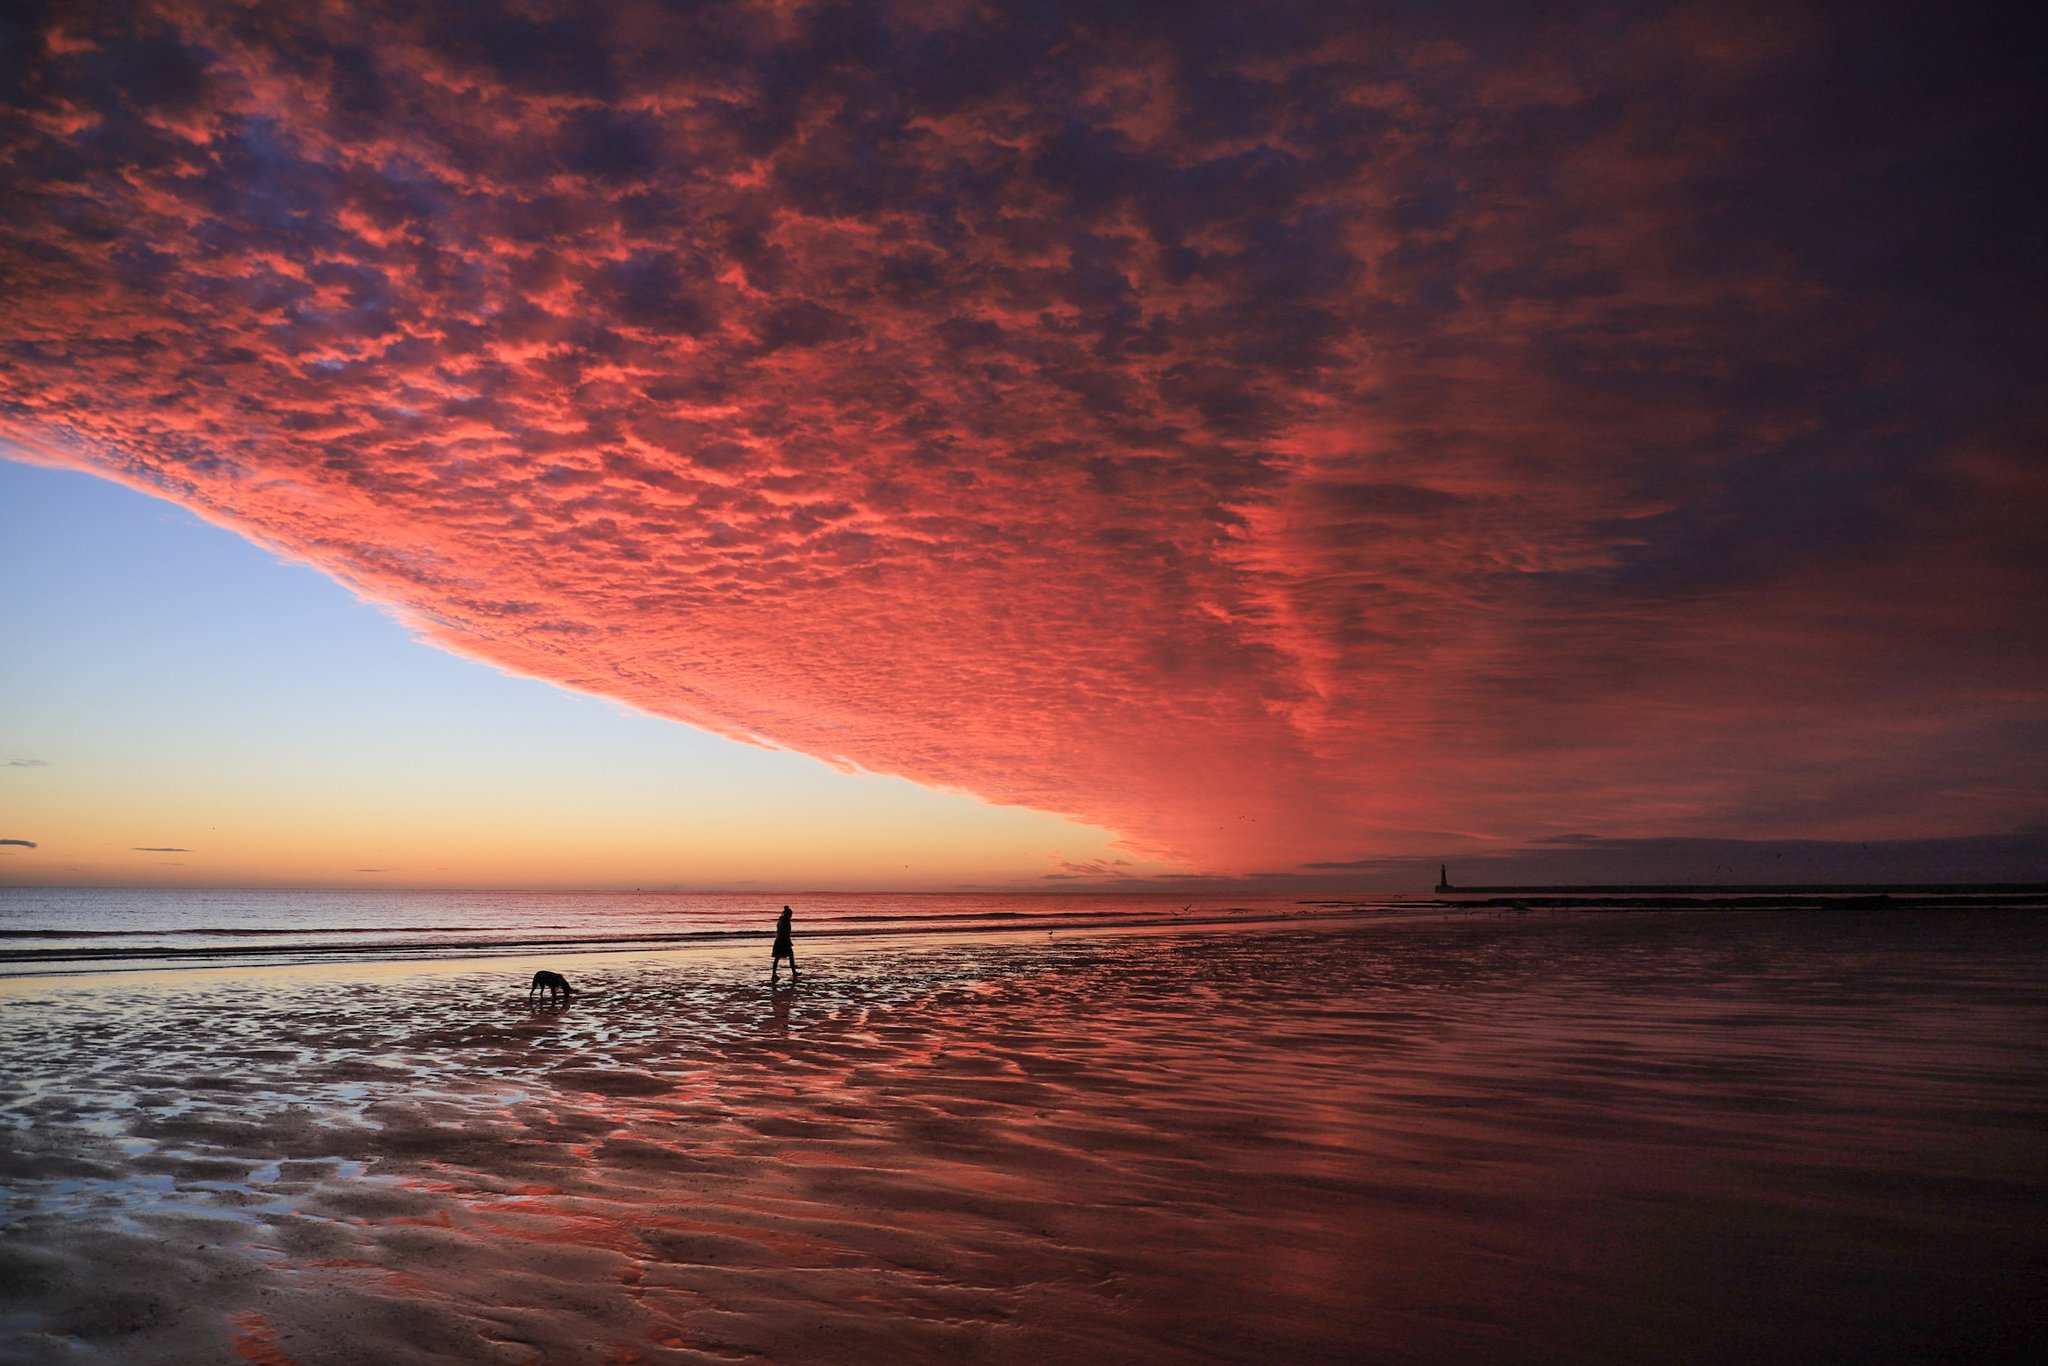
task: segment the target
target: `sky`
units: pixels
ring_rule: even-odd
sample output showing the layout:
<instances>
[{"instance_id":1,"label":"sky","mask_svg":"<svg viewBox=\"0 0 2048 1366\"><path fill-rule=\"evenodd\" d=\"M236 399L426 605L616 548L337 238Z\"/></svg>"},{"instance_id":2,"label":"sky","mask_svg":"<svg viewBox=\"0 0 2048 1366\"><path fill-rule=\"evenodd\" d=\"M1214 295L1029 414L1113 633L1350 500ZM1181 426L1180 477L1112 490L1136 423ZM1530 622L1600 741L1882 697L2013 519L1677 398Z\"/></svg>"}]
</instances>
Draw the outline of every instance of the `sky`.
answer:
<instances>
[{"instance_id":1,"label":"sky","mask_svg":"<svg viewBox=\"0 0 2048 1366\"><path fill-rule=\"evenodd\" d=\"M861 885L1128 879L1409 879L1439 858L1630 879L1762 866L2048 877L2041 209L2037 50L1995 9L1833 4L323 4L144 3L27 6L0 34L0 440L18 540L5 560L13 627L0 880L111 876L113 852L198 846L153 828L180 809L222 833L207 879L328 881L461 848L436 877L543 885L841 878ZM132 607L214 579L204 615ZM143 645L189 706L120 663ZM730 833L664 845L683 815Z\"/></svg>"},{"instance_id":2,"label":"sky","mask_svg":"<svg viewBox=\"0 0 2048 1366\"><path fill-rule=\"evenodd\" d=\"M732 741L420 644L401 623L312 569L290 563L172 505L83 473L0 462L0 634L12 643L0 680L0 827L37 847L0 846L0 884L482 886L747 890L764 885L864 890L1039 882L1103 865L1136 874L1151 871L1110 849L1110 833L877 775L841 772L805 756Z\"/></svg>"}]
</instances>

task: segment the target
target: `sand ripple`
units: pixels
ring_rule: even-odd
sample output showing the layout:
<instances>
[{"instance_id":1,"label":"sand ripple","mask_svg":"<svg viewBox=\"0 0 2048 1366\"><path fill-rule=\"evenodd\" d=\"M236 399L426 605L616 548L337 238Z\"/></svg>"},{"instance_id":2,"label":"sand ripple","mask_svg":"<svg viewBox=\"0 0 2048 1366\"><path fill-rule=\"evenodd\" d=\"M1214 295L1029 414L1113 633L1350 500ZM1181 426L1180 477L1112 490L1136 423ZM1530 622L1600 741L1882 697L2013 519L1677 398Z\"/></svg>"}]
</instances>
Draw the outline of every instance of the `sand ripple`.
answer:
<instances>
[{"instance_id":1,"label":"sand ripple","mask_svg":"<svg viewBox=\"0 0 2048 1366\"><path fill-rule=\"evenodd\" d=\"M802 989L771 997L758 962L719 953L585 959L576 977L594 992L562 1009L529 1009L518 964L452 971L228 973L12 985L0 999L0 1354L11 1360L351 1362L1801 1360L1927 1354L1984 1359L2038 1345L2048 1167L2048 931L2023 916L1537 916L1505 921L1431 918L1300 928L865 945L809 955Z\"/></svg>"}]
</instances>

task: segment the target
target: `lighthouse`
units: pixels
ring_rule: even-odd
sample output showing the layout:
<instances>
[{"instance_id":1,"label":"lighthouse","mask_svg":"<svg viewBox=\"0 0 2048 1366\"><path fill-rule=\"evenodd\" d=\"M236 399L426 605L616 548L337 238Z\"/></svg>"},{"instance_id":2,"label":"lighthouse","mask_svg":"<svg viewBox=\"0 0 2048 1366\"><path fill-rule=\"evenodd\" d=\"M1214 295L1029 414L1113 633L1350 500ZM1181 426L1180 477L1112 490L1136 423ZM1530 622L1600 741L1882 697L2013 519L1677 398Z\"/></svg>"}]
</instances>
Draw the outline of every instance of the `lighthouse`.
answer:
<instances>
[{"instance_id":1,"label":"lighthouse","mask_svg":"<svg viewBox=\"0 0 2048 1366\"><path fill-rule=\"evenodd\" d=\"M1440 864L1440 872L1439 881L1435 888L1437 893L1446 893L1453 890L1448 880L1447 865Z\"/></svg>"}]
</instances>

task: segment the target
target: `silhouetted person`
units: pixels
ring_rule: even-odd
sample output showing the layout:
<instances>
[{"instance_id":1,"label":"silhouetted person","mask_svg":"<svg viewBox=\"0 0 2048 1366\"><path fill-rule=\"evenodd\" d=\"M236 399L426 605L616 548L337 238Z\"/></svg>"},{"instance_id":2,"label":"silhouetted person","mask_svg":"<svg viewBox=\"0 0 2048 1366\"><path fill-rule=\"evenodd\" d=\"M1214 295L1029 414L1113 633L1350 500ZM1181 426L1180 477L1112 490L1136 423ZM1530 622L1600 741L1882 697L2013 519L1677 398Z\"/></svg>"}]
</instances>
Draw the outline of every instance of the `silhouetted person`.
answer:
<instances>
[{"instance_id":1,"label":"silhouetted person","mask_svg":"<svg viewBox=\"0 0 2048 1366\"><path fill-rule=\"evenodd\" d=\"M781 959L788 958L791 968L792 986L797 981L798 975L791 934L792 909L786 904L777 922L771 960L771 990L777 981Z\"/></svg>"}]
</instances>

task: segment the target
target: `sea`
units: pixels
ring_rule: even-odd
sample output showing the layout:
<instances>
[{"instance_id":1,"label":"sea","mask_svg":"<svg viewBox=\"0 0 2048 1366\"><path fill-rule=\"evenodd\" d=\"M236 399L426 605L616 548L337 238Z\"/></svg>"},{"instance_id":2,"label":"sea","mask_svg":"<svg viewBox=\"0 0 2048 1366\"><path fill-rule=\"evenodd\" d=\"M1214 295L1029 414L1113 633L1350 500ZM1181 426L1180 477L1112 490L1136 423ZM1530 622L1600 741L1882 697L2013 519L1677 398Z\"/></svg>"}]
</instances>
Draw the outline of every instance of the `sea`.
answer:
<instances>
[{"instance_id":1,"label":"sea","mask_svg":"<svg viewBox=\"0 0 2048 1366\"><path fill-rule=\"evenodd\" d=\"M125 970L579 953L769 940L782 905L793 904L799 940L809 939L1256 922L1396 912L1436 903L1432 897L1388 895L1360 899L1193 897L1173 894L895 893L802 894L321 889L0 888L0 976Z\"/></svg>"},{"instance_id":2,"label":"sea","mask_svg":"<svg viewBox=\"0 0 2048 1366\"><path fill-rule=\"evenodd\" d=\"M574 954L768 941L783 904L793 905L799 940L1208 926L1441 914L1490 915L1664 911L1811 912L1879 909L1939 912L2048 910L2048 887L1937 890L1864 888L1759 893L1726 889L1560 892L1228 896L1100 891L1034 892L824 893L323 889L0 888L0 977L130 970Z\"/></svg>"}]
</instances>

